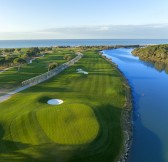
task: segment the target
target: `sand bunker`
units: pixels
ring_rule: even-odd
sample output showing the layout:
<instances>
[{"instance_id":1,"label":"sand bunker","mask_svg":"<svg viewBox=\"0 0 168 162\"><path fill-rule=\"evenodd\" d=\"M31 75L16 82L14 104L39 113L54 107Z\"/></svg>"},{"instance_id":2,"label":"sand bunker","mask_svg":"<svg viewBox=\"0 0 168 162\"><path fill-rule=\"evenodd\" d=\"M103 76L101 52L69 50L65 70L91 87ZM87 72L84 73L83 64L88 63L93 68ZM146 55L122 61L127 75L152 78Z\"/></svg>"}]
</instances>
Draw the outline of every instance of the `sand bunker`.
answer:
<instances>
[{"instance_id":1,"label":"sand bunker","mask_svg":"<svg viewBox=\"0 0 168 162\"><path fill-rule=\"evenodd\" d=\"M63 103L63 100L57 99L51 99L50 101L49 99L47 103L50 105L59 105Z\"/></svg>"},{"instance_id":2,"label":"sand bunker","mask_svg":"<svg viewBox=\"0 0 168 162\"><path fill-rule=\"evenodd\" d=\"M90 74L89 73L81 69L77 69L77 71L76 69L77 73L82 73L86 75Z\"/></svg>"}]
</instances>

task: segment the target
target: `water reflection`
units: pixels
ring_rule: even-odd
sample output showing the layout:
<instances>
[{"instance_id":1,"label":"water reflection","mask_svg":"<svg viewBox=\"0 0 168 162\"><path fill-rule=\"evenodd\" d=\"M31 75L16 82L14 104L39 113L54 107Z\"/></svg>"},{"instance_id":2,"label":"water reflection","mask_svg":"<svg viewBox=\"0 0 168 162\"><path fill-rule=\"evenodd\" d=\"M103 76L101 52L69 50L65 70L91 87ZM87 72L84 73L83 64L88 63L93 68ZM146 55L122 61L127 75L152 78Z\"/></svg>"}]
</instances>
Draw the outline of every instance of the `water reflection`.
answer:
<instances>
[{"instance_id":1,"label":"water reflection","mask_svg":"<svg viewBox=\"0 0 168 162\"><path fill-rule=\"evenodd\" d=\"M111 56L105 53L108 53L108 50L103 51L104 55L111 58L114 57L112 58L116 57L115 58L120 60L121 61L131 63L140 63L148 67L155 68L157 71L162 72L164 71L167 75L168 73L168 64L167 64L160 62L144 61L143 59L143 61L138 58L140 57L135 56L131 56L133 55L129 52L133 50L133 48L128 49L126 50L125 48L121 48L119 49L114 50L110 53L112 54Z\"/></svg>"},{"instance_id":2,"label":"water reflection","mask_svg":"<svg viewBox=\"0 0 168 162\"><path fill-rule=\"evenodd\" d=\"M160 72L165 71L168 75L168 65L163 63L153 63L156 70L158 70Z\"/></svg>"},{"instance_id":3,"label":"water reflection","mask_svg":"<svg viewBox=\"0 0 168 162\"><path fill-rule=\"evenodd\" d=\"M167 87L168 79L168 65L161 63L157 63L147 62L139 60L139 58L132 55L131 52L134 49L117 49L113 50L102 51L108 58L112 58L112 61L117 64L119 68L124 74L128 80L132 89L133 96L134 100L133 122L134 128L134 137L132 147L129 158L128 162L168 162L168 128L166 123L168 123L168 117L167 119L168 109L167 107L168 103L167 97L168 95L168 85Z\"/></svg>"},{"instance_id":4,"label":"water reflection","mask_svg":"<svg viewBox=\"0 0 168 162\"><path fill-rule=\"evenodd\" d=\"M164 72L168 74L168 64L163 63L159 62L155 62L147 61L149 62L145 61L146 62L142 61L143 64L149 67L154 68L158 71L161 72L166 71Z\"/></svg>"}]
</instances>

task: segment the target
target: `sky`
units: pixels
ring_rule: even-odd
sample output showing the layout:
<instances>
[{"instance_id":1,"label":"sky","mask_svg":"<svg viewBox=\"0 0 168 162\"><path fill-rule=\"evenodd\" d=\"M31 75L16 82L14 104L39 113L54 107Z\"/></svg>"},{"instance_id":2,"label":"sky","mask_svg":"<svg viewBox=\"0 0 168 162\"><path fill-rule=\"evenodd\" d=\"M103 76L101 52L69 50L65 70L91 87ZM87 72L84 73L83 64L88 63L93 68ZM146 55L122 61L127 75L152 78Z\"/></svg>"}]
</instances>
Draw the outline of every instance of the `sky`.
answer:
<instances>
[{"instance_id":1,"label":"sky","mask_svg":"<svg viewBox=\"0 0 168 162\"><path fill-rule=\"evenodd\" d=\"M168 0L0 0L0 40L37 39L168 39Z\"/></svg>"}]
</instances>

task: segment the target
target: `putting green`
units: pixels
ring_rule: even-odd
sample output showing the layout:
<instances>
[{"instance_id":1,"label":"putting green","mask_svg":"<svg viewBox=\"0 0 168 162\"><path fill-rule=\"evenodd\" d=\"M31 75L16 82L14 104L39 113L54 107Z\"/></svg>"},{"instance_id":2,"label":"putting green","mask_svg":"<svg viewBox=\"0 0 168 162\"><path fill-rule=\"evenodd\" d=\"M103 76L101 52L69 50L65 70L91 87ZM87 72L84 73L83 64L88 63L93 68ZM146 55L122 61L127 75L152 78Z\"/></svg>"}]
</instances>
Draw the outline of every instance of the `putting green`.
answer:
<instances>
[{"instance_id":1,"label":"putting green","mask_svg":"<svg viewBox=\"0 0 168 162\"><path fill-rule=\"evenodd\" d=\"M83 144L88 143L94 140L98 134L99 130L99 125L97 121L96 117L93 111L89 106L82 104L63 104L65 105L60 105L55 108L51 108L39 109L38 111L24 114L18 117L14 120L12 122L10 127L10 131L12 136L13 141L22 142L26 143L28 142L34 145L35 145L39 144L44 142L39 139L42 135L44 140L50 142L54 142L58 144ZM90 132L88 133L85 132Z\"/></svg>"},{"instance_id":2,"label":"putting green","mask_svg":"<svg viewBox=\"0 0 168 162\"><path fill-rule=\"evenodd\" d=\"M69 104L65 105L66 104L57 106L57 108L43 109L37 112L37 118L40 124L44 131L51 140L57 143L62 144L81 144L88 143L94 139L95 139L99 131L99 125L93 111L89 106L82 104ZM85 133L88 132L90 133Z\"/></svg>"}]
</instances>

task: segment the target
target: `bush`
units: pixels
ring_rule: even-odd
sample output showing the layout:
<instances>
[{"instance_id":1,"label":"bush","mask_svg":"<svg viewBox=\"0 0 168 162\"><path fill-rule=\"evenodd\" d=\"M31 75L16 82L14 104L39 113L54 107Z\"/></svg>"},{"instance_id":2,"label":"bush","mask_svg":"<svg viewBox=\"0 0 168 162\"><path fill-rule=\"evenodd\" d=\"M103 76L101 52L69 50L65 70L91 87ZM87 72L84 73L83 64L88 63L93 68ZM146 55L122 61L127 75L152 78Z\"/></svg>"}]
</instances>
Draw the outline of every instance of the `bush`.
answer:
<instances>
[{"instance_id":1,"label":"bush","mask_svg":"<svg viewBox=\"0 0 168 162\"><path fill-rule=\"evenodd\" d=\"M50 63L48 66L48 71L49 71L57 67L58 65L58 63Z\"/></svg>"}]
</instances>

